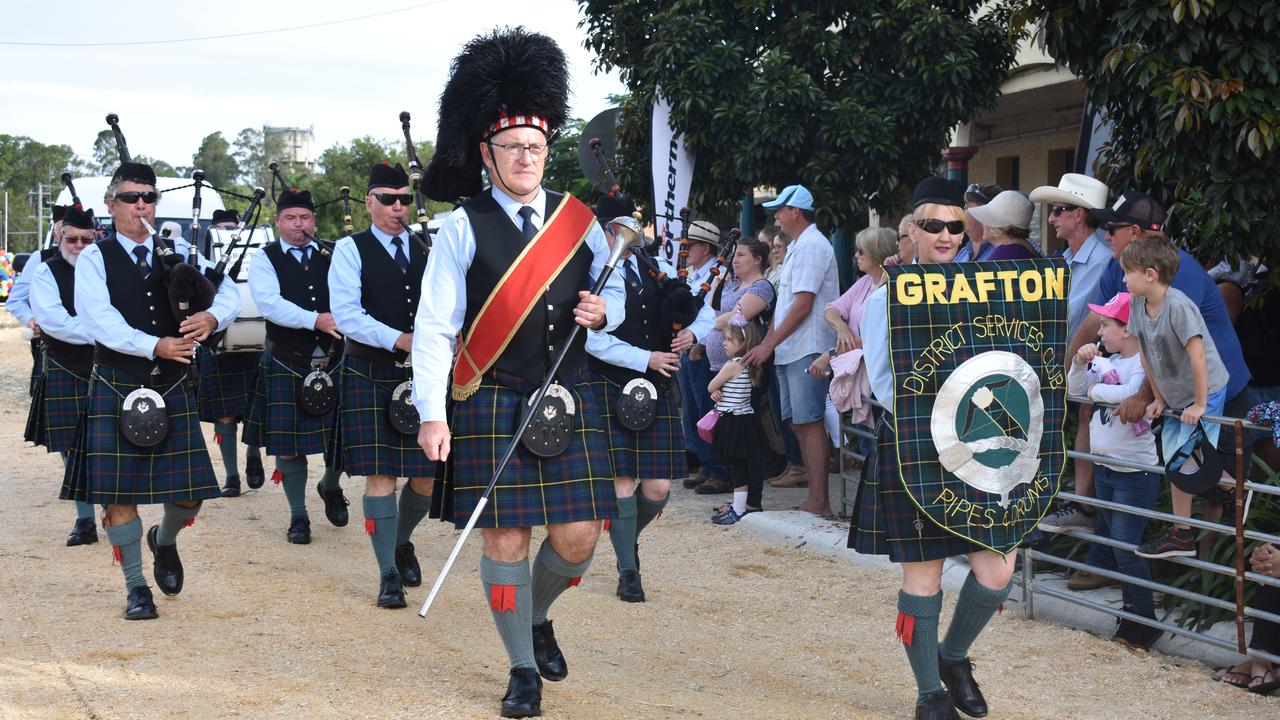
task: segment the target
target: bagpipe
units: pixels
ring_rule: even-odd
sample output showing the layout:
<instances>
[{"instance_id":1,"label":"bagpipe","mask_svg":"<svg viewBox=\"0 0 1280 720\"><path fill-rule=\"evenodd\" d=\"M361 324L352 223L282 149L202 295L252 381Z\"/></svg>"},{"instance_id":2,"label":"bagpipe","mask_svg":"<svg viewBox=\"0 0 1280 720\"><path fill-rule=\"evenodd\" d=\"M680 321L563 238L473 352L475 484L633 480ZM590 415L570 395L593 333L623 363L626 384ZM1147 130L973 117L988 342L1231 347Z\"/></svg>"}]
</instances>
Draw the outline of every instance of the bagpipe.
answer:
<instances>
[{"instance_id":1,"label":"bagpipe","mask_svg":"<svg viewBox=\"0 0 1280 720\"><path fill-rule=\"evenodd\" d=\"M424 192L422 188L423 169L420 163L411 137L410 122L410 112L402 111L399 116L406 145L406 153L409 165L409 176L411 192L413 193L417 219L420 229L415 231L402 218L398 221L426 256L430 254L431 242ZM349 211L344 217L344 223L350 220Z\"/></svg>"}]
</instances>

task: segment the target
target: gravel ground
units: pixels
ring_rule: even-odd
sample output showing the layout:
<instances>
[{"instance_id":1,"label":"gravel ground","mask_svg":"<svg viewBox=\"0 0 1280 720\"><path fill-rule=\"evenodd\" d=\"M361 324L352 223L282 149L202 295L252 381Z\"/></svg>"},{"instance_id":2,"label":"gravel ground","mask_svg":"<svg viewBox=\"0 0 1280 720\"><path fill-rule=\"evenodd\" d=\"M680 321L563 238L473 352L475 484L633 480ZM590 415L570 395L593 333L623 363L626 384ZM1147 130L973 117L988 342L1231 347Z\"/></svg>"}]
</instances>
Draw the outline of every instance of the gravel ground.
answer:
<instances>
[{"instance_id":1,"label":"gravel ground","mask_svg":"<svg viewBox=\"0 0 1280 720\"><path fill-rule=\"evenodd\" d=\"M0 425L9 471L0 488L0 718L463 718L495 716L506 681L506 659L490 619L478 578L478 537L469 542L426 621L412 610L386 611L373 606L378 581L368 541L361 531L359 481L343 479L353 503L351 525L340 529L327 525L317 498L312 497L313 544L293 546L283 541L289 513L282 491L271 485L236 499L210 500L196 525L179 536L187 583L179 598L157 597L161 619L136 624L122 620L124 588L106 543L72 549L63 545L75 511L56 497L62 469L58 457L22 444L29 354L6 313L0 335ZM613 552L605 539L588 576L557 603L551 615L571 668L569 679L545 687L543 710L551 718L910 718L916 693L894 630L897 572L857 568L802 548L768 543L739 528L713 528L707 521L708 499L678 488L668 511L642 537L641 552L648 603L631 605L614 598ZM1156 654L1129 652L1098 637L1006 614L997 617L973 649L977 674L991 703L991 718L1259 718L1280 716L1280 699L1263 699L1211 681L1204 666ZM456 540L452 527L426 520L413 537L429 585ZM425 587L408 591L411 608L425 600ZM143 507L144 524L158 521L159 507Z\"/></svg>"}]
</instances>

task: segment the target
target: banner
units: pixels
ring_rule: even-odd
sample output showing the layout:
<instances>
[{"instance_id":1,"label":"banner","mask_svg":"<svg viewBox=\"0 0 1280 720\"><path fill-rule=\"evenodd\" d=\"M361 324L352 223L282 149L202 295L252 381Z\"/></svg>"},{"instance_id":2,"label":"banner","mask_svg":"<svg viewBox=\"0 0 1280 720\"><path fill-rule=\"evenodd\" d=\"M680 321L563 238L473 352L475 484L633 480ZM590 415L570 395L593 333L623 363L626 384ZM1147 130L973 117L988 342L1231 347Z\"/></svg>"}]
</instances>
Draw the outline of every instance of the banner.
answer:
<instances>
[{"instance_id":1,"label":"banner","mask_svg":"<svg viewBox=\"0 0 1280 720\"><path fill-rule=\"evenodd\" d=\"M1065 461L1067 306L1069 275L1062 259L886 266L890 354L894 370L894 416L900 473L907 492L924 515L945 530L992 550L1007 554L1039 523L1056 495Z\"/></svg>"},{"instance_id":2,"label":"banner","mask_svg":"<svg viewBox=\"0 0 1280 720\"><path fill-rule=\"evenodd\" d=\"M675 245L672 241L681 234L679 211L687 206L693 169L694 159L684 144L683 135L675 132L670 123L670 103L662 96L661 87L656 87L652 119L652 163L656 235L667 260L674 262Z\"/></svg>"}]
</instances>

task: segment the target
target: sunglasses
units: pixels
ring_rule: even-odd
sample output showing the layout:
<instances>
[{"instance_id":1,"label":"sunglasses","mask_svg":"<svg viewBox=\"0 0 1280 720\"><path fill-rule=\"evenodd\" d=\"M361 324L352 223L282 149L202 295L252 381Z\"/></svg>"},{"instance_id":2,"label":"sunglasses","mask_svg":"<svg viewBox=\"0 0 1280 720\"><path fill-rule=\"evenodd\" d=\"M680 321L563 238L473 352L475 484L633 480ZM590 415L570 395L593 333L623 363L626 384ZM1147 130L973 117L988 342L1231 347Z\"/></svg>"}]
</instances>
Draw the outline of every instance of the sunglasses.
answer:
<instances>
[{"instance_id":1,"label":"sunglasses","mask_svg":"<svg viewBox=\"0 0 1280 720\"><path fill-rule=\"evenodd\" d=\"M1126 228L1135 227L1135 225L1131 223L1106 223L1103 227L1107 233L1114 233Z\"/></svg>"},{"instance_id":2,"label":"sunglasses","mask_svg":"<svg viewBox=\"0 0 1280 720\"><path fill-rule=\"evenodd\" d=\"M388 207L392 206L397 202L406 207L414 201L414 195L406 193L372 193L370 194L383 205Z\"/></svg>"},{"instance_id":3,"label":"sunglasses","mask_svg":"<svg viewBox=\"0 0 1280 720\"><path fill-rule=\"evenodd\" d=\"M85 245L93 243L95 241L95 237L73 237L68 235L64 235L61 242L65 244L76 244Z\"/></svg>"},{"instance_id":4,"label":"sunglasses","mask_svg":"<svg viewBox=\"0 0 1280 720\"><path fill-rule=\"evenodd\" d=\"M962 220L944 221L940 219L933 218L921 220L919 219L915 220L915 224L926 233L933 234L941 233L945 229L949 234L956 235L960 235L964 233L964 223Z\"/></svg>"},{"instance_id":5,"label":"sunglasses","mask_svg":"<svg viewBox=\"0 0 1280 720\"><path fill-rule=\"evenodd\" d=\"M1055 205L1051 206L1051 215L1057 217L1063 213L1078 209L1076 206L1066 205Z\"/></svg>"},{"instance_id":6,"label":"sunglasses","mask_svg":"<svg viewBox=\"0 0 1280 720\"><path fill-rule=\"evenodd\" d=\"M158 193L154 191L141 192L135 191L118 192L114 197L115 200L128 204L136 204L140 199L147 204L155 204L158 200Z\"/></svg>"}]
</instances>

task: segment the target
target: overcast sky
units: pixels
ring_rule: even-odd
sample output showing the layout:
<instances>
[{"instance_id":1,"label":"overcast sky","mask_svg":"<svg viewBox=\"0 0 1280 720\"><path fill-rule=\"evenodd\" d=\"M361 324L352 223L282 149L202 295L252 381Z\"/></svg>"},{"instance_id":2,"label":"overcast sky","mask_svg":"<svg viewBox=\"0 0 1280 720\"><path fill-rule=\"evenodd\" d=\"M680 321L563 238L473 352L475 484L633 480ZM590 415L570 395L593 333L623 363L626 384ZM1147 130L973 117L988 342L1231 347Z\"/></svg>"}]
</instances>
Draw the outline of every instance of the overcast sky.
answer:
<instances>
[{"instance_id":1,"label":"overcast sky","mask_svg":"<svg viewBox=\"0 0 1280 720\"><path fill-rule=\"evenodd\" d=\"M520 24L553 37L568 56L572 81L571 115L588 120L607 106L606 95L625 90L616 74L598 75L592 71L593 54L584 48L577 4L571 0L489 0L396 0L371 4L318 0L303 3L238 0L118 3L95 0L58 0L51 2L5 2L0 37L0 133L30 137L45 144L66 144L86 158L108 112L117 112L131 151L186 166L204 136L219 130L230 142L241 128L264 125L314 127L316 152L363 135L402 142L398 112L410 110L415 141L434 140L437 103L452 59L467 40L496 26ZM168 44L64 47L15 45L10 43L120 43L237 34L337 21L400 9L404 12L286 32Z\"/></svg>"}]
</instances>

